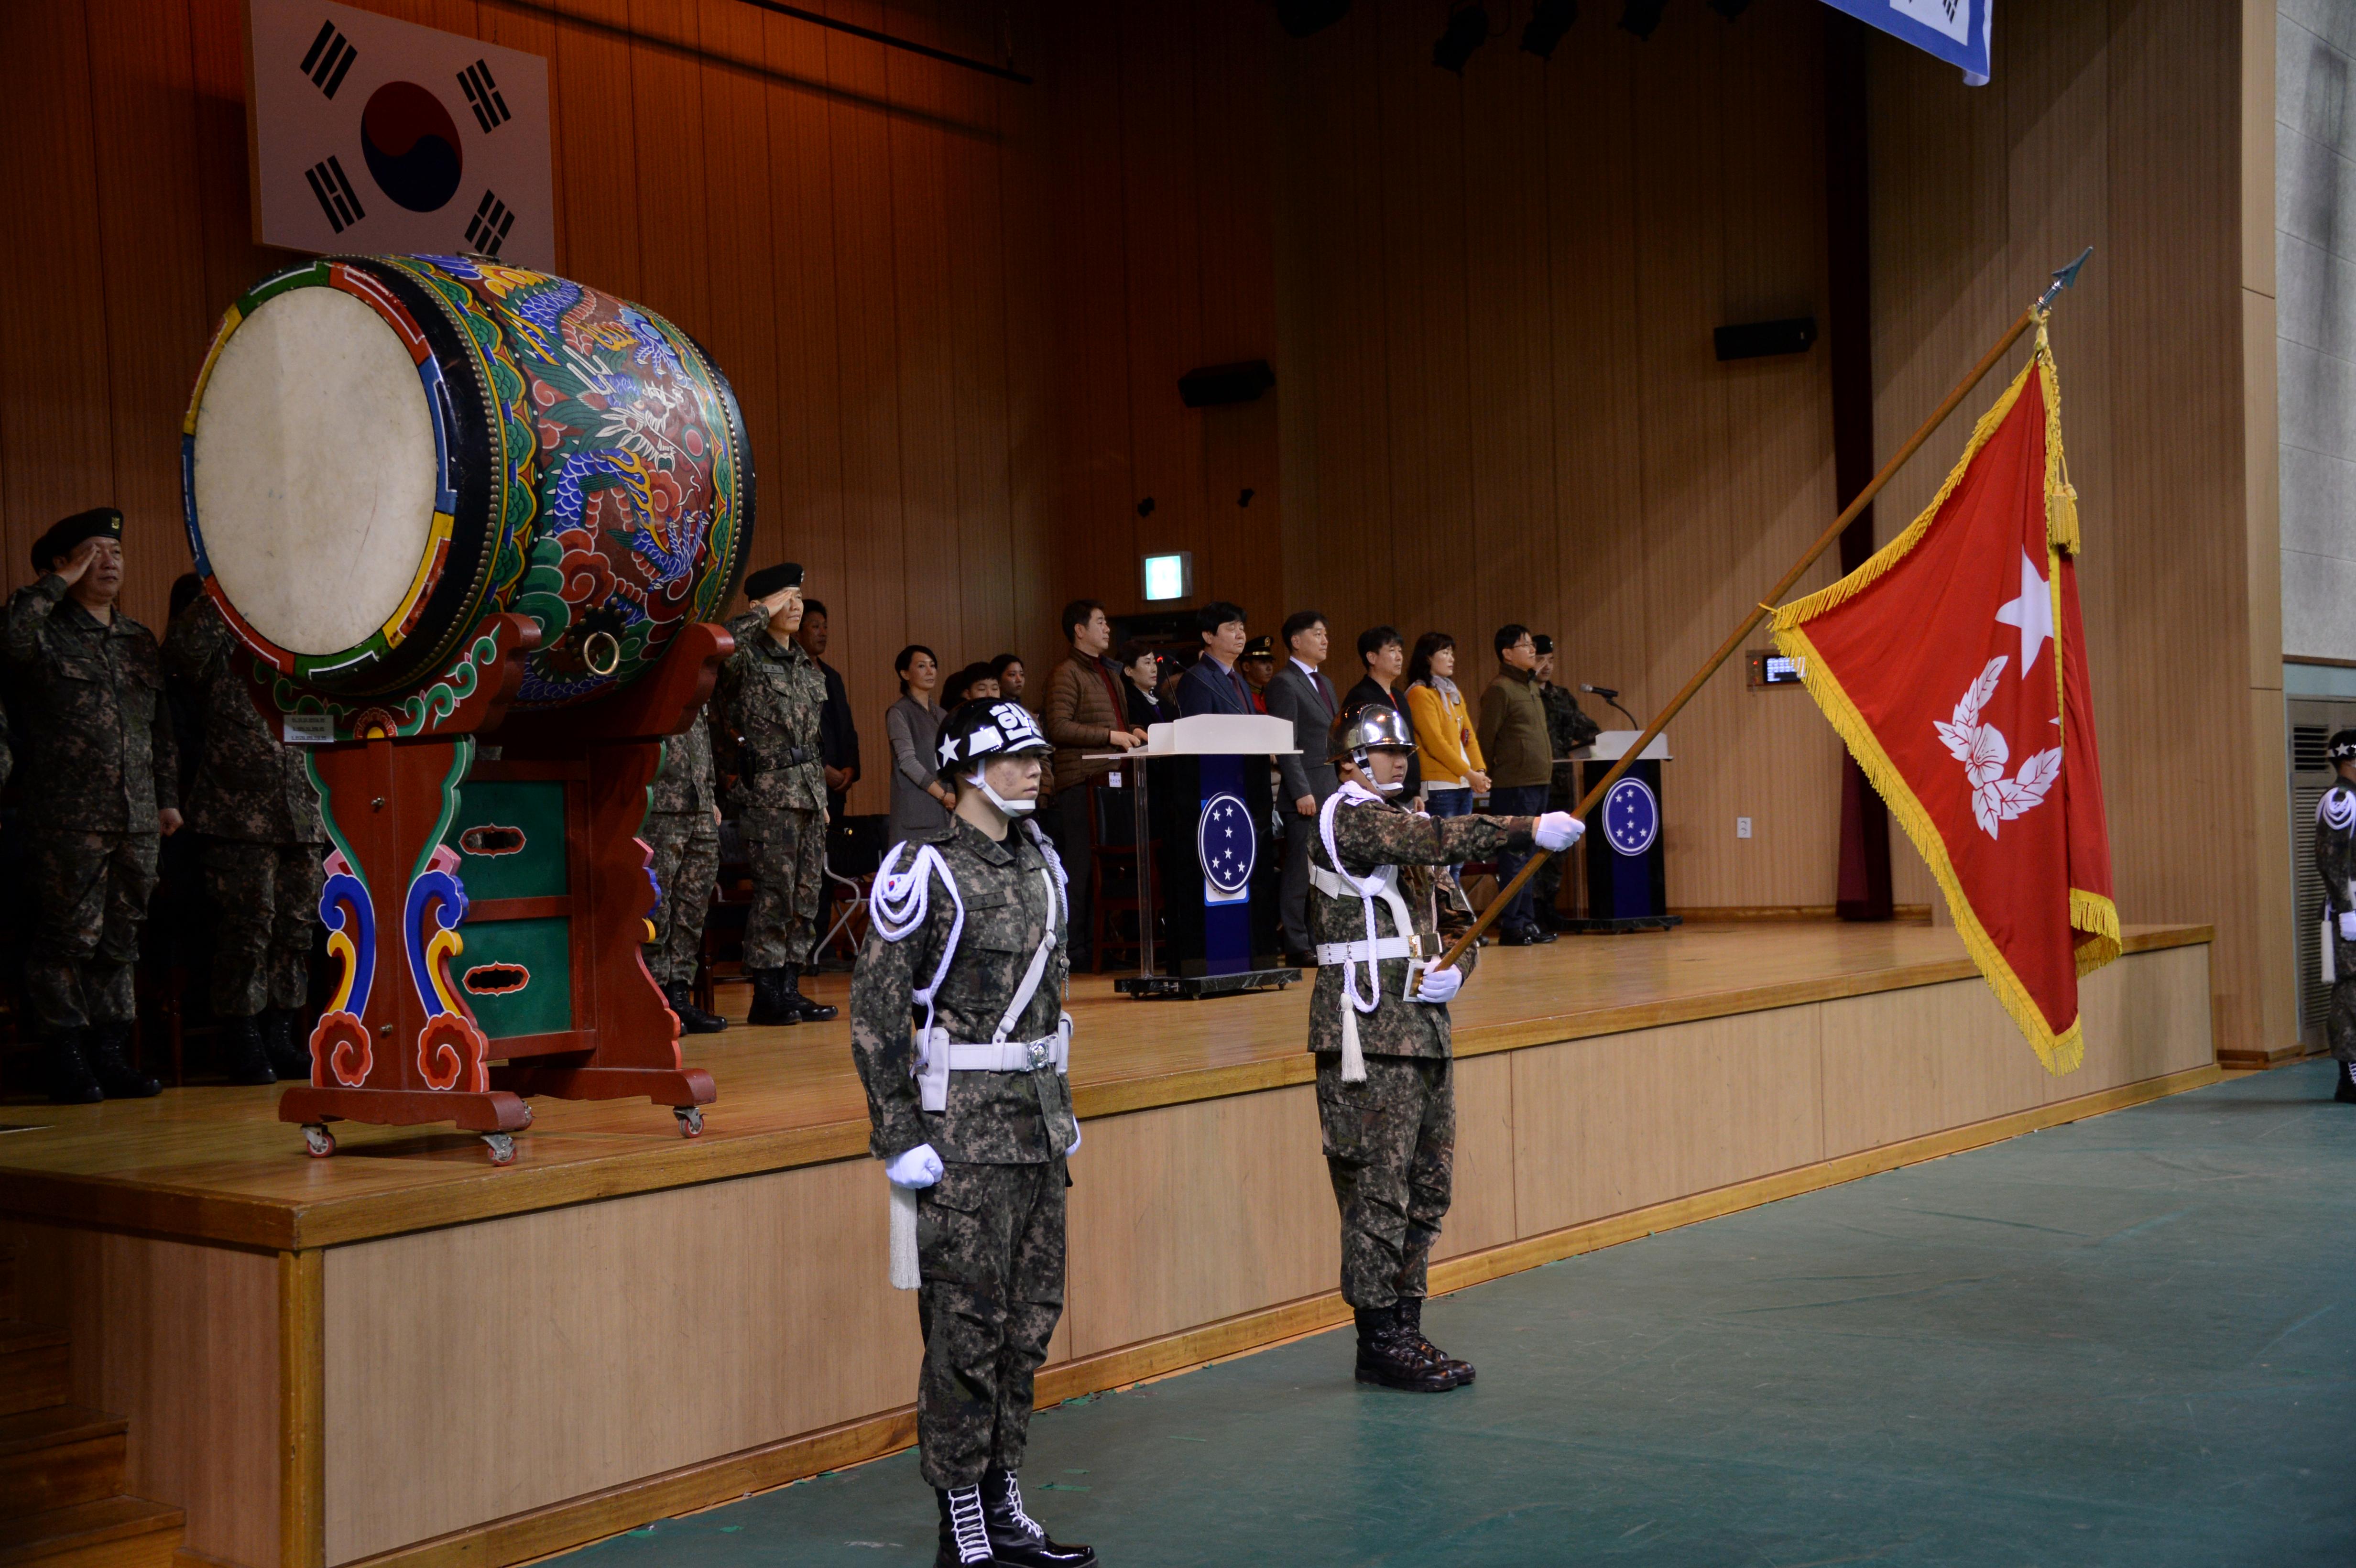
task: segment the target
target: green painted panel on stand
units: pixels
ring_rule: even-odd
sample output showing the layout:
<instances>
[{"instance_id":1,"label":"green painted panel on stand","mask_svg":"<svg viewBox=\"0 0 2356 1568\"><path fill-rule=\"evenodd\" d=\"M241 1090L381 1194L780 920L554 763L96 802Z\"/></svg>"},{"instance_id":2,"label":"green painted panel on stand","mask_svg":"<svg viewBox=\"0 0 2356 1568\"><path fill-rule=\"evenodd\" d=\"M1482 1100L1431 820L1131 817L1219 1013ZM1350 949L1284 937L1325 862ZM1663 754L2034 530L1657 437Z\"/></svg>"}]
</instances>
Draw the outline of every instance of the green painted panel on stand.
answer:
<instances>
[{"instance_id":1,"label":"green painted panel on stand","mask_svg":"<svg viewBox=\"0 0 2356 1568\"><path fill-rule=\"evenodd\" d=\"M463 923L464 953L451 960L451 971L484 1033L492 1040L572 1029L569 922L562 917Z\"/></svg>"},{"instance_id":2,"label":"green painted panel on stand","mask_svg":"<svg viewBox=\"0 0 2356 1568\"><path fill-rule=\"evenodd\" d=\"M569 891L565 826L565 783L552 781L471 782L461 787L459 805L444 840L461 854L459 875L470 901L562 895Z\"/></svg>"}]
</instances>

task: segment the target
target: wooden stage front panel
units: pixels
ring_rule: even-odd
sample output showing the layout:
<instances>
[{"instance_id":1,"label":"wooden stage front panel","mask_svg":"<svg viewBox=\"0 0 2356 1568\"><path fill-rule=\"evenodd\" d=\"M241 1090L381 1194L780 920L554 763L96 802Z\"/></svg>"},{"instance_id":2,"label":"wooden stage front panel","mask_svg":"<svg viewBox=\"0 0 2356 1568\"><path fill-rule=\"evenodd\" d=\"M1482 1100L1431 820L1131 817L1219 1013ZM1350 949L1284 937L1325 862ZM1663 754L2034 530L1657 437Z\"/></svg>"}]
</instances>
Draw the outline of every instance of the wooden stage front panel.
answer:
<instances>
[{"instance_id":1,"label":"wooden stage front panel","mask_svg":"<svg viewBox=\"0 0 2356 1568\"><path fill-rule=\"evenodd\" d=\"M0 1137L0 1179L28 1311L75 1327L77 1400L132 1415L134 1487L189 1509L188 1549L259 1568L344 1564L459 1533L423 1557L499 1563L905 1442L917 1354L913 1299L886 1287L884 1193L841 1022L690 1041L723 1087L701 1140L681 1141L659 1107L545 1102L513 1168L492 1169L471 1137L349 1127L335 1160L308 1161L266 1092L198 1089L133 1104L11 1111L42 1128ZM1664 1204L1694 1217L2053 1121L2212 1076L2206 928L2133 930L2127 957L2086 982L2087 1064L2066 1080L2047 1076L1944 929L1812 923L1720 927L1488 953L1458 1005L1458 1189L1434 1279L1444 1289L1583 1248L1580 1228ZM1159 1005L1114 999L1106 980L1081 980L1073 1075L1087 1141L1075 1160L1067 1307L1040 1392L1063 1398L1337 1320L1338 1243L1311 1096L1304 992Z\"/></svg>"}]
</instances>

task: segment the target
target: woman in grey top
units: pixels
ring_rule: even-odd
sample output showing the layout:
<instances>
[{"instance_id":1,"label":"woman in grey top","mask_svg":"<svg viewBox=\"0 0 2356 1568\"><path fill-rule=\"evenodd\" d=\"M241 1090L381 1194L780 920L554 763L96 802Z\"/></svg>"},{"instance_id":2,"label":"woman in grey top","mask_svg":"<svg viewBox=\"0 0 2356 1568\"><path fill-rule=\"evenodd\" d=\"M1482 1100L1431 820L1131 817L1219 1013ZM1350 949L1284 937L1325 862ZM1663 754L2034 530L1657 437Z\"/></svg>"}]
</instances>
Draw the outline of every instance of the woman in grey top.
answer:
<instances>
[{"instance_id":1,"label":"woman in grey top","mask_svg":"<svg viewBox=\"0 0 2356 1568\"><path fill-rule=\"evenodd\" d=\"M894 661L902 697L886 712L886 729L894 756L889 829L894 842L933 835L948 822L953 797L937 784L937 734L944 713L932 699L939 680L939 667L932 650L918 644L903 648Z\"/></svg>"}]
</instances>

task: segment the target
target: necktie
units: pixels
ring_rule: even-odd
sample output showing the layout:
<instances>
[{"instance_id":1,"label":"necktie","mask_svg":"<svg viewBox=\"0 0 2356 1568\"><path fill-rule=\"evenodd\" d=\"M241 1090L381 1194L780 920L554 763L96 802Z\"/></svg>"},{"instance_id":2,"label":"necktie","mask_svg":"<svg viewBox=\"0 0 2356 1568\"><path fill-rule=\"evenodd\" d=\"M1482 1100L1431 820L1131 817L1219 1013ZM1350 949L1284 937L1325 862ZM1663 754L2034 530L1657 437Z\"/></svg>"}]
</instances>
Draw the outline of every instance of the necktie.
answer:
<instances>
[{"instance_id":1,"label":"necktie","mask_svg":"<svg viewBox=\"0 0 2356 1568\"><path fill-rule=\"evenodd\" d=\"M1319 690L1330 712L1337 709L1338 702L1333 688L1321 672L1316 673L1314 677Z\"/></svg>"}]
</instances>

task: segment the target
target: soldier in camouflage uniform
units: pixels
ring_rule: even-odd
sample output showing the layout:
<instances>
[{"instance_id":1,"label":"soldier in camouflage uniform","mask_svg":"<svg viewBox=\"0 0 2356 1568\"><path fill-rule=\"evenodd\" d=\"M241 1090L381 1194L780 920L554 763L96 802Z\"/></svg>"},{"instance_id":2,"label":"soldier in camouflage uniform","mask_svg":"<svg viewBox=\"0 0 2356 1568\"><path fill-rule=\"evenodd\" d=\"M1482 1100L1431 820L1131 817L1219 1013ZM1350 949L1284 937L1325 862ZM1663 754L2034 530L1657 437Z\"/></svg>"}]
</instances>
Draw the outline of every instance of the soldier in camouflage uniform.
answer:
<instances>
[{"instance_id":1,"label":"soldier in camouflage uniform","mask_svg":"<svg viewBox=\"0 0 2356 1568\"><path fill-rule=\"evenodd\" d=\"M930 838L894 845L877 878L873 927L855 967L851 996L851 1046L872 1113L871 1146L894 1189L894 1285L917 1290L925 1350L917 1399L921 1474L936 1490L940 1520L937 1565L991 1563L1085 1568L1098 1560L1089 1547L1056 1543L1025 1513L1018 1482L1038 1369L1061 1313L1065 1278L1066 1157L1081 1145L1066 1077L1070 1024L1060 1005L1069 971L1064 869L1032 816L1046 739L1017 702L969 702L948 715L939 735L940 784L956 791L955 816Z\"/></svg>"},{"instance_id":2,"label":"soldier in camouflage uniform","mask_svg":"<svg viewBox=\"0 0 2356 1568\"><path fill-rule=\"evenodd\" d=\"M2356 1104L2356 730L2343 730L2330 736L2326 752L2339 775L2319 802L2314 849L2317 869L2324 889L2324 919L2332 928L2321 934L2334 976L2327 1023L2327 1040L2337 1067L2336 1102Z\"/></svg>"},{"instance_id":3,"label":"soldier in camouflage uniform","mask_svg":"<svg viewBox=\"0 0 2356 1568\"><path fill-rule=\"evenodd\" d=\"M644 947L647 966L688 1034L723 1031L727 1020L693 1006L691 993L718 868L720 816L706 713L701 709L687 730L665 741L662 766L649 792L649 805L639 835L651 852L650 869L659 895L651 918L656 936Z\"/></svg>"},{"instance_id":4,"label":"soldier in camouflage uniform","mask_svg":"<svg viewBox=\"0 0 2356 1568\"><path fill-rule=\"evenodd\" d=\"M1473 1381L1471 1365L1442 1354L1420 1332L1427 1262L1451 1200L1454 1127L1450 1000L1473 966L1478 948L1468 948L1454 968L1433 967L1443 946L1435 882L1437 868L1530 845L1558 850L1576 841L1580 825L1566 814L1505 818L1480 815L1437 819L1394 803L1415 744L1410 725L1394 709L1372 705L1334 720L1329 752L1343 784L1321 808L1312 848L1309 922L1319 961L1312 1001L1309 1049L1316 1055L1316 1093L1323 1146L1342 1226L1342 1292L1357 1318L1357 1380L1415 1392L1443 1392Z\"/></svg>"},{"instance_id":5,"label":"soldier in camouflage uniform","mask_svg":"<svg viewBox=\"0 0 2356 1568\"><path fill-rule=\"evenodd\" d=\"M716 767L731 780L728 795L753 871L755 894L744 939L744 965L756 988L748 1021L756 1025L831 1020L838 1010L802 996L798 978L815 944L822 893L827 806L820 742L826 684L814 660L794 637L802 615L802 567L786 562L751 574L744 586L753 607L728 624L737 649L722 667L712 701L712 740Z\"/></svg>"},{"instance_id":6,"label":"soldier in camouflage uniform","mask_svg":"<svg viewBox=\"0 0 2356 1568\"><path fill-rule=\"evenodd\" d=\"M28 753L24 801L34 908L25 975L29 1008L48 1044L51 1099L62 1104L154 1095L161 1084L134 1069L126 1057L135 1022L134 970L141 926L155 882L161 836L178 828L177 758L157 644L150 631L114 607L123 580L122 514L103 507L64 519L35 543L31 559L40 579L10 597L0 645Z\"/></svg>"},{"instance_id":7,"label":"soldier in camouflage uniform","mask_svg":"<svg viewBox=\"0 0 2356 1568\"><path fill-rule=\"evenodd\" d=\"M312 1064L303 1017L309 999L309 962L324 881L325 829L305 752L272 733L232 657L239 642L210 598L200 598L172 624L163 653L167 677L193 699L201 717L202 747L187 795L187 827L206 837L200 855L203 882L216 921L210 1004L223 1029L223 1064L233 1083L311 1082Z\"/></svg>"},{"instance_id":8,"label":"soldier in camouflage uniform","mask_svg":"<svg viewBox=\"0 0 2356 1568\"><path fill-rule=\"evenodd\" d=\"M1537 677L1538 694L1546 714L1551 755L1555 760L1550 781L1548 805L1551 810L1568 812L1574 808L1580 797L1577 764L1564 762L1574 750L1589 745L1600 732L1600 726L1584 711L1572 691L1552 681L1557 661L1555 644L1549 635L1538 635L1533 639L1538 660ZM1553 855L1540 867L1532 880L1532 909L1542 923L1550 927L1560 923L1556 908L1568 857Z\"/></svg>"}]
</instances>

